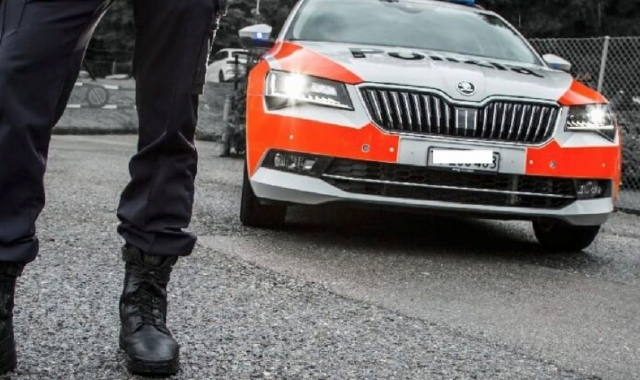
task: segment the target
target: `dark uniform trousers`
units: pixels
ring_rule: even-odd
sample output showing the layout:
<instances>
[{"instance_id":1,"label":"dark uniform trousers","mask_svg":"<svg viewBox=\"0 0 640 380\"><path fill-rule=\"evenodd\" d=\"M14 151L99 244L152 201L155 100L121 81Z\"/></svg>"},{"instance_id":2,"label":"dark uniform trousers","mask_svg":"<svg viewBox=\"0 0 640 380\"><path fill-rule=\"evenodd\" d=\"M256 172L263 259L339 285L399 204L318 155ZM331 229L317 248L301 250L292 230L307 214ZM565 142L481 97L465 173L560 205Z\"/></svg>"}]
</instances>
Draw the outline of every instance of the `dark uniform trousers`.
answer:
<instances>
[{"instance_id":1,"label":"dark uniform trousers","mask_svg":"<svg viewBox=\"0 0 640 380\"><path fill-rule=\"evenodd\" d=\"M137 92L136 99L139 121L139 139L137 152L131 159L129 167L131 178L121 196L117 214L120 223L116 229L126 242L150 254L188 256L194 248L196 237L184 231L191 219L198 156L194 144L194 135L198 112L198 96L202 93L207 60L218 27L217 0L116 0L134 2L136 30L136 46L134 65ZM37 257L39 246L35 223L45 204L44 178L52 129L63 114L81 66L86 47L99 20L111 5L111 0L0 0L0 262L31 262Z\"/></svg>"}]
</instances>

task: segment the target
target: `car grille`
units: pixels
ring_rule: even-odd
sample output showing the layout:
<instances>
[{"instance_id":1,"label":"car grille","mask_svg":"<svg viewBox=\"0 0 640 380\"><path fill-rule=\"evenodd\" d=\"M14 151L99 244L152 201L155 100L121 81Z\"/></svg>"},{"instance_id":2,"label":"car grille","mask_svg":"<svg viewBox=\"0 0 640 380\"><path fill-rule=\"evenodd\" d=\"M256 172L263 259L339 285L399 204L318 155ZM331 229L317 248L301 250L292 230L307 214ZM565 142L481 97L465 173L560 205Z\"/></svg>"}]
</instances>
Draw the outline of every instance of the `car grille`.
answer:
<instances>
[{"instance_id":1,"label":"car grille","mask_svg":"<svg viewBox=\"0 0 640 380\"><path fill-rule=\"evenodd\" d=\"M565 179L498 174L482 174L451 172L424 168L416 166L358 161L340 159L333 161L321 177L324 181L344 191L361 194L435 201L452 202L477 205L556 209L564 207L577 200L577 190L573 180Z\"/></svg>"},{"instance_id":2,"label":"car grille","mask_svg":"<svg viewBox=\"0 0 640 380\"><path fill-rule=\"evenodd\" d=\"M493 101L481 107L459 106L449 103L442 97L432 94L412 90L377 87L363 87L360 91L373 122L386 131L394 132L444 136L527 144L538 144L547 141L553 134L560 108L554 105L517 101Z\"/></svg>"}]
</instances>

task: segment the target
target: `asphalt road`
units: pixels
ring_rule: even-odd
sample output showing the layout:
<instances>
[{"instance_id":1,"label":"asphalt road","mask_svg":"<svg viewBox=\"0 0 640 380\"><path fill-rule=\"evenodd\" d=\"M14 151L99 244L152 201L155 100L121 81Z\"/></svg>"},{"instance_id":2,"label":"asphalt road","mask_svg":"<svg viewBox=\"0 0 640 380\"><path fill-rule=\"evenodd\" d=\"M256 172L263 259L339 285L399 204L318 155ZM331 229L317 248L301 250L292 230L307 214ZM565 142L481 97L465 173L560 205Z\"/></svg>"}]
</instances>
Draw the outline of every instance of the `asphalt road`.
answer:
<instances>
[{"instance_id":1,"label":"asphalt road","mask_svg":"<svg viewBox=\"0 0 640 380\"><path fill-rule=\"evenodd\" d=\"M330 208L298 208L290 214L291 229L277 233L243 228L238 221L242 161L218 157L218 146L200 141L200 165L192 230L201 236L195 253L177 265L170 286L170 326L182 345L182 371L178 379L640 379L640 218L621 214L614 216L595 244L586 253L569 255L547 254L537 248L529 225L521 223L460 220ZM117 344L117 302L123 277L115 215L119 194L127 179L127 162L137 143L131 136L54 136L46 180L48 203L38 224L42 250L38 259L26 269L18 288L16 318L20 363L14 379L128 379Z\"/></svg>"}]
</instances>

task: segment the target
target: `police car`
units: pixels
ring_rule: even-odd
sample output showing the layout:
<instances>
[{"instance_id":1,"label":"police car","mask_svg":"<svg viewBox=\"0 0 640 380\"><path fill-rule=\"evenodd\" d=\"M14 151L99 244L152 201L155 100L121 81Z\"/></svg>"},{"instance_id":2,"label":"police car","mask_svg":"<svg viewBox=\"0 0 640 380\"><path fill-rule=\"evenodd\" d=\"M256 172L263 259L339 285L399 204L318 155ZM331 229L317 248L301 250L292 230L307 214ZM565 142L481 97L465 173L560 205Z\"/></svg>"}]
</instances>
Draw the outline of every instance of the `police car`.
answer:
<instances>
[{"instance_id":1,"label":"police car","mask_svg":"<svg viewBox=\"0 0 640 380\"><path fill-rule=\"evenodd\" d=\"M273 45L249 74L247 94L247 148L240 216L244 225L268 228L283 226L290 205L316 205L336 202L442 212L486 218L531 221L537 240L551 249L582 250L589 247L615 208L620 186L621 144L617 123L605 97L575 80L568 72L571 64L554 55L540 56L514 27L499 15L468 1L393 0L300 0L294 8Z\"/></svg>"}]
</instances>

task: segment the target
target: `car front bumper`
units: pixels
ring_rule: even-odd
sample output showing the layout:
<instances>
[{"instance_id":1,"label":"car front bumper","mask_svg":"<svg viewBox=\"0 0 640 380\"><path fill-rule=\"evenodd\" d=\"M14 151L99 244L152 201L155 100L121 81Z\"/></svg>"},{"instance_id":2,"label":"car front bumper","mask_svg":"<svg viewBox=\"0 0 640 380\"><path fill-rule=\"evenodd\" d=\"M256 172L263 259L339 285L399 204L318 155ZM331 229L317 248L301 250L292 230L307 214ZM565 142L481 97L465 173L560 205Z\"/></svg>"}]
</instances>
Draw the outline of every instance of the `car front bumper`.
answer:
<instances>
[{"instance_id":1,"label":"car front bumper","mask_svg":"<svg viewBox=\"0 0 640 380\"><path fill-rule=\"evenodd\" d=\"M539 207L496 206L481 204L466 203L368 194L346 191L329 183L326 179L291 173L269 168L261 167L254 174L250 182L257 197L263 199L293 205L318 205L334 203L342 203L375 207L393 208L423 212L445 212L453 214L472 215L493 219L530 220L542 217L555 218L573 225L600 225L606 222L609 216L614 210L614 205L612 197L593 199L576 200L563 207L550 209Z\"/></svg>"}]
</instances>

